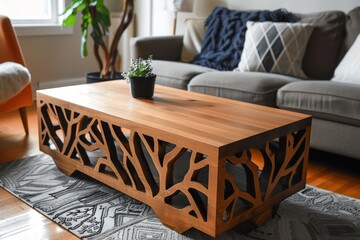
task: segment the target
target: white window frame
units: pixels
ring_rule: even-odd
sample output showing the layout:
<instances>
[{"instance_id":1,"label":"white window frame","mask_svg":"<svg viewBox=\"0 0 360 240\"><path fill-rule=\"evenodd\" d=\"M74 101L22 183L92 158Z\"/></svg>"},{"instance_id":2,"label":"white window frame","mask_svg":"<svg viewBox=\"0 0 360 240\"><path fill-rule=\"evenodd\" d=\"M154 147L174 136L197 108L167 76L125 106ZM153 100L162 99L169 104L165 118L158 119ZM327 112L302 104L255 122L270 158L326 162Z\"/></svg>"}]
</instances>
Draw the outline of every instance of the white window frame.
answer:
<instances>
[{"instance_id":1,"label":"white window frame","mask_svg":"<svg viewBox=\"0 0 360 240\"><path fill-rule=\"evenodd\" d=\"M61 27L61 17L59 15L64 9L66 3L69 3L69 0L48 0L56 3L52 5L51 13L53 18L46 20L11 20L16 32L17 36L34 36L57 35L64 35L73 33L73 27Z\"/></svg>"}]
</instances>

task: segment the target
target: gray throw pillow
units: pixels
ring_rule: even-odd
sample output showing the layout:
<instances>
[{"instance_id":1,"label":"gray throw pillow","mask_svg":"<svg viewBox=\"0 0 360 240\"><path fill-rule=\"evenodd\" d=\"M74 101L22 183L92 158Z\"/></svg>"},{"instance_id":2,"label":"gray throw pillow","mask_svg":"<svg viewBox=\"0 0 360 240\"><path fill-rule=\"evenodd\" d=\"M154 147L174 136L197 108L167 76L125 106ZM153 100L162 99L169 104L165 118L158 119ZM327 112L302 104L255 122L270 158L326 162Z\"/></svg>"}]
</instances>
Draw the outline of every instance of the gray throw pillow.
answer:
<instances>
[{"instance_id":1,"label":"gray throw pillow","mask_svg":"<svg viewBox=\"0 0 360 240\"><path fill-rule=\"evenodd\" d=\"M323 12L304 14L299 14L300 22L310 24L315 28L309 40L304 56L302 66L305 74L311 79L328 80L332 78L338 61L338 57L341 43L343 42L346 17L346 13L339 11L327 11Z\"/></svg>"},{"instance_id":2,"label":"gray throw pillow","mask_svg":"<svg viewBox=\"0 0 360 240\"><path fill-rule=\"evenodd\" d=\"M239 65L239 71L248 71L265 72L282 74L305 79L307 78L302 69L302 62L307 43L313 30L312 26L308 24L297 23L257 22L248 21L244 47Z\"/></svg>"},{"instance_id":3,"label":"gray throw pillow","mask_svg":"<svg viewBox=\"0 0 360 240\"><path fill-rule=\"evenodd\" d=\"M348 51L355 41L357 37L360 32L360 7L357 7L348 12L346 19L346 30L339 58L342 59L346 53Z\"/></svg>"}]
</instances>

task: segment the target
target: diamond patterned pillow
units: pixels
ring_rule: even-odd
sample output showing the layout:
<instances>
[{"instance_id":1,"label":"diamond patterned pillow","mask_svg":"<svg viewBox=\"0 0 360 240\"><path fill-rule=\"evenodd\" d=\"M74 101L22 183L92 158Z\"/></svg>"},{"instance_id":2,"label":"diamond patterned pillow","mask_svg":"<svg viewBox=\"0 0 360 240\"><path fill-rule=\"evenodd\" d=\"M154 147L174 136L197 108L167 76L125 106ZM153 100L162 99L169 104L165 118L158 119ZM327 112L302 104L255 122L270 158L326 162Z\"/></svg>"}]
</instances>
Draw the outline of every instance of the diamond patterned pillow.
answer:
<instances>
[{"instance_id":1,"label":"diamond patterned pillow","mask_svg":"<svg viewBox=\"0 0 360 240\"><path fill-rule=\"evenodd\" d=\"M302 62L307 43L314 28L308 24L296 23L291 23L257 22L247 21L247 31L245 37L244 49L241 56L241 60L238 67L240 71L250 71L267 72L288 75L304 79L307 78L302 69Z\"/></svg>"}]
</instances>

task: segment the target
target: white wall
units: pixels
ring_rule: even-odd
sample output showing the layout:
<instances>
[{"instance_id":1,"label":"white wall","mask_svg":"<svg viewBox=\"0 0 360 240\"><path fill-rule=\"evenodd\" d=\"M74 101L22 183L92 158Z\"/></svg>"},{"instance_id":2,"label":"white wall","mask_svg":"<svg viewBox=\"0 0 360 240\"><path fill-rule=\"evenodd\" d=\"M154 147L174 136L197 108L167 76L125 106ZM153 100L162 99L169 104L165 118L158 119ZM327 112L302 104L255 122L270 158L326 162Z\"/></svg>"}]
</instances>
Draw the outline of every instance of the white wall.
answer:
<instances>
[{"instance_id":1,"label":"white wall","mask_svg":"<svg viewBox=\"0 0 360 240\"><path fill-rule=\"evenodd\" d=\"M164 10L164 0L135 0L136 22L136 36L151 36L168 35L172 34L172 26L174 15L173 13Z\"/></svg>"},{"instance_id":2,"label":"white wall","mask_svg":"<svg viewBox=\"0 0 360 240\"><path fill-rule=\"evenodd\" d=\"M81 58L80 53L80 43L81 35L79 26L75 26L73 34L68 35L28 36L19 37L19 41L28 67L32 77L32 82L34 89L38 88L40 83L45 83L57 81L62 81L72 79L85 79L85 73L92 71L97 71L98 68L93 56L91 44L89 42L89 56L86 58Z\"/></svg>"},{"instance_id":3,"label":"white wall","mask_svg":"<svg viewBox=\"0 0 360 240\"><path fill-rule=\"evenodd\" d=\"M53 82L67 83L65 82L81 81L85 82L85 74L92 71L98 71L98 66L93 56L92 47L92 42L90 36L88 46L89 56L85 58L81 58L80 53L80 41L81 37L80 24L80 20L78 17L78 23L73 29L73 34L36 36L19 36L19 41L28 67L32 76L32 84L35 90L39 87L39 83L43 83L43 86L47 86L51 87ZM119 11L121 8L120 1L108 0L104 0L111 11ZM67 0L68 4L71 0Z\"/></svg>"},{"instance_id":4,"label":"white wall","mask_svg":"<svg viewBox=\"0 0 360 240\"><path fill-rule=\"evenodd\" d=\"M360 1L358 0L297 0L257 0L245 1L231 0L227 0L227 6L230 8L253 9L268 9L273 10L279 8L285 8L291 11L299 13L307 13L320 11L331 10L341 10L347 12L357 6L360 6Z\"/></svg>"},{"instance_id":5,"label":"white wall","mask_svg":"<svg viewBox=\"0 0 360 240\"><path fill-rule=\"evenodd\" d=\"M165 35L172 35L173 31L172 32L173 27L174 13L172 12L165 11L164 7L165 5L165 0L153 0L153 34L154 36Z\"/></svg>"},{"instance_id":6,"label":"white wall","mask_svg":"<svg viewBox=\"0 0 360 240\"><path fill-rule=\"evenodd\" d=\"M219 6L224 6L231 9L250 10L264 10L262 9L274 10L280 8L285 8L292 12L301 13L307 13L330 10L340 10L346 12L360 5L360 0L287 0L251 0L247 1L231 0L195 0L194 12L192 14L184 13L178 13L178 19L177 34L183 34L183 23L186 18L191 17L205 17L209 15L214 7ZM154 9L154 15L162 16L161 20L154 20L153 25L153 29L159 27L155 33L158 35L166 35L169 31L164 24L159 24L162 22L172 22L171 18L166 18L164 14L163 15L164 10L159 8L160 9ZM165 0L156 0L156 2L162 2Z\"/></svg>"},{"instance_id":7,"label":"white wall","mask_svg":"<svg viewBox=\"0 0 360 240\"><path fill-rule=\"evenodd\" d=\"M152 21L152 11L153 1L151 0L136 0L135 3L135 10L136 14L135 21L136 36L151 36L152 34L152 30L153 26Z\"/></svg>"}]
</instances>

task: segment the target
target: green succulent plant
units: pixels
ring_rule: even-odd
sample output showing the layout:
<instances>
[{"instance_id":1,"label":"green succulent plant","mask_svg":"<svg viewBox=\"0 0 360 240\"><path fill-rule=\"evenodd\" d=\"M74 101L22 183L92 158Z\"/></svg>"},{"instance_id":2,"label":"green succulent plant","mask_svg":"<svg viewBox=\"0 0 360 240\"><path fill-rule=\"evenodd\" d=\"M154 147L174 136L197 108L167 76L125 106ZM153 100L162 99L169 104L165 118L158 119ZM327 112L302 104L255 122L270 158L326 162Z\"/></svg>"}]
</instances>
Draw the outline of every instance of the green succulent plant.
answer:
<instances>
[{"instance_id":1,"label":"green succulent plant","mask_svg":"<svg viewBox=\"0 0 360 240\"><path fill-rule=\"evenodd\" d=\"M153 58L151 54L147 59L140 58L134 59L131 60L131 63L128 72L123 72L122 75L127 81L129 81L131 77L149 77L153 75L153 73L152 62Z\"/></svg>"}]
</instances>

